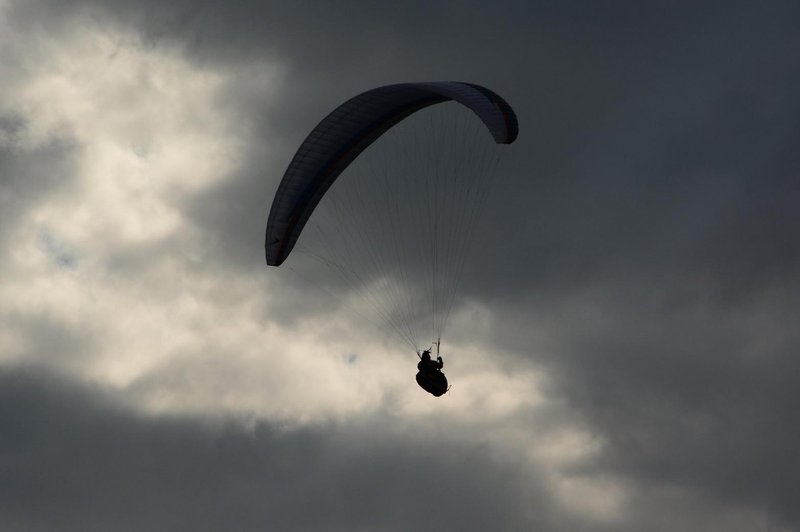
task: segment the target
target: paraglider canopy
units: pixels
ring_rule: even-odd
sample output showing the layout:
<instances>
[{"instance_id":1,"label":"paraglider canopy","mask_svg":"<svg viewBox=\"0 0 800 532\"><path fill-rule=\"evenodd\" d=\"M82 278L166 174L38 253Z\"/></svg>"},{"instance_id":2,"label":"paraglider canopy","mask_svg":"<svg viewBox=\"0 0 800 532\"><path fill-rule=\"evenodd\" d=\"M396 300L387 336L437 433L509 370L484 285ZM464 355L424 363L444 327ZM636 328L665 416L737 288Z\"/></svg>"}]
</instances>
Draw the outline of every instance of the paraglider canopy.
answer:
<instances>
[{"instance_id":1,"label":"paraglider canopy","mask_svg":"<svg viewBox=\"0 0 800 532\"><path fill-rule=\"evenodd\" d=\"M266 260L268 265L279 266L288 257L309 218L329 187L353 160L386 131L405 118L423 108L446 101L457 101L472 110L484 123L498 144L510 144L515 140L518 132L517 118L512 108L498 95L482 86L460 82L426 82L389 85L364 92L341 105L320 122L308 136L298 150L286 171L274 198L269 217L265 241Z\"/></svg>"}]
</instances>

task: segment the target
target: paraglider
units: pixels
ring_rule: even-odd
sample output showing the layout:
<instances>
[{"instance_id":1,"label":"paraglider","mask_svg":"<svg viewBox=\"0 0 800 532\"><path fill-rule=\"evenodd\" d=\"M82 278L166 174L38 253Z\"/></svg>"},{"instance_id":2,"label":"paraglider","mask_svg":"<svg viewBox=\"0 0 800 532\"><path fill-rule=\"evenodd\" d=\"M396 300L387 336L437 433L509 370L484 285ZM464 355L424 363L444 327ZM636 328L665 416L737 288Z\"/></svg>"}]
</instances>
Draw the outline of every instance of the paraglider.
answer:
<instances>
[{"instance_id":1,"label":"paraglider","mask_svg":"<svg viewBox=\"0 0 800 532\"><path fill-rule=\"evenodd\" d=\"M448 388L440 357L435 361L417 349L422 335L430 334L438 340L450 315L466 255L490 187L489 177L500 156L490 150L491 145L511 144L519 134L516 113L502 97L482 86L461 82L424 82L389 85L369 90L346 101L324 118L306 137L292 159L276 191L269 214L265 240L266 263L271 266L281 266L309 231L319 240L307 248L310 255L361 293L372 308L371 315L386 322L421 357L417 383L435 396L441 396ZM374 144L380 149L396 149L400 152L364 169L362 179L355 178L360 161L379 151ZM330 219L312 218L321 202L334 205ZM390 137L414 120L419 127L397 141ZM340 205L336 205L337 181L344 173L351 189L342 188ZM444 108L440 126L427 109ZM461 124L453 119L465 115L459 109L471 111ZM486 142L486 130L494 142ZM453 102L456 109L441 104Z\"/></svg>"},{"instance_id":2,"label":"paraglider","mask_svg":"<svg viewBox=\"0 0 800 532\"><path fill-rule=\"evenodd\" d=\"M417 383L426 391L437 397L439 397L449 391L448 380L442 371L443 365L443 358L438 354L439 344L437 340L437 360L433 361L431 357L431 349L426 349L419 355L420 361L417 366L418 370L416 377Z\"/></svg>"}]
</instances>

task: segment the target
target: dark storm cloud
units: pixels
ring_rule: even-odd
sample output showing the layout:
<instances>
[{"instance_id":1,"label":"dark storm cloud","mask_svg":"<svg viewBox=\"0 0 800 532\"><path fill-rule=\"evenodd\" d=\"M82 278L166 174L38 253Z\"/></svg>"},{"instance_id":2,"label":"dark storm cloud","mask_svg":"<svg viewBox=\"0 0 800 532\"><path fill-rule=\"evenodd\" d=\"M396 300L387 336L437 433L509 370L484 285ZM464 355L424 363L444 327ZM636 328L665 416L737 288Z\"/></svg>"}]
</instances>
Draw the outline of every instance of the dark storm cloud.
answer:
<instances>
[{"instance_id":1,"label":"dark storm cloud","mask_svg":"<svg viewBox=\"0 0 800 532\"><path fill-rule=\"evenodd\" d=\"M420 79L462 79L484 83L500 92L516 107L523 129L506 162L511 184L496 198L508 208L494 212L484 236L497 275L476 268L468 286L483 297L569 289L577 283L595 283L598 271L616 278L703 269L716 275L725 266L729 284L757 282L763 270L791 270L798 260L794 247L786 245L800 222L791 207L798 198L791 181L794 176L798 77L791 8L706 3L702 10L694 3L647 9L591 3L562 7L507 3L501 8L476 3L408 5L292 3L291 7L261 2L216 3L78 2L120 23L131 24L151 42L178 42L199 62L241 63L271 57L287 68L278 102L269 102L263 116L263 139L255 138L238 173L187 207L208 232L222 232L219 239L229 263L254 268L262 252L251 243L261 240L270 196L294 150L311 127L335 106L361 90L384 83ZM36 16L65 17L61 3L26 3L18 9L41 10ZM243 96L239 104L251 110L266 103ZM507 226L518 230L512 241L505 236Z\"/></svg>"},{"instance_id":2,"label":"dark storm cloud","mask_svg":"<svg viewBox=\"0 0 800 532\"><path fill-rule=\"evenodd\" d=\"M698 497L722 500L739 507L760 508L775 521L784 520L795 529L798 523L793 480L799 472L793 456L800 439L794 419L796 415L798 363L795 352L800 339L792 323L796 315L797 290L762 301L756 311L747 306L729 309L685 303L666 308L657 304L638 304L623 308L607 303L587 309L570 308L559 316L550 331L558 337L552 342L561 348L548 363L555 374L553 395L562 397L591 424L591 431L605 440L601 459L583 465L589 471L621 475L643 486L671 486L696 491ZM620 294L610 292L605 296L612 300ZM588 298L577 304L593 305Z\"/></svg>"},{"instance_id":3,"label":"dark storm cloud","mask_svg":"<svg viewBox=\"0 0 800 532\"><path fill-rule=\"evenodd\" d=\"M263 230L270 198L293 151L311 127L331 109L358 91L388 82L429 79L462 79L486 84L511 101L520 117L521 135L505 162L509 181L496 197L503 206L490 214L484 237L487 260L479 261L463 291L497 309L496 342L549 368L550 392L564 399L606 444L599 458L583 467L625 478L644 493L667 485L694 495L690 504L761 508L795 530L800 524L792 480L799 473L791 451L799 446L794 405L800 404L797 361L799 197L800 45L795 26L800 10L794 3L687 2L645 6L638 3L438 3L412 4L124 2L18 2L13 9L19 19L65 21L88 14L135 28L148 43L179 43L197 63L245 65L257 59L275 60L286 68L278 103L268 102L243 166L225 182L186 207L199 224L217 237L232 268L261 269ZM308 433L285 445L267 436L264 445L305 472L306 463L326 468L324 434ZM202 487L206 480L176 451L176 464L146 463L151 471L166 465L173 478L185 473ZM167 446L159 425L137 420L151 439L125 452L135 455L150 444ZM673 520L690 506L677 504L673 516L663 515L652 500L641 503L654 510L637 518ZM271 467L255 441L240 437L244 450ZM256 473L240 465L244 487L260 487ZM260 114L259 98L243 96L236 105ZM144 478L132 487L156 511ZM549 353L531 352L540 335L548 336ZM233 515L254 496L249 493L230 503ZM362 504L353 495L344 504L366 509L387 499ZM314 492L317 502L338 489L320 479L327 491ZM190 505L177 489L170 495L177 506ZM179 438L205 439L194 429L179 432ZM211 477L230 488L237 477ZM322 504L343 525L357 526ZM287 483L298 493L313 483ZM532 316L548 327L531 331ZM402 464L393 453L386 467ZM200 461L213 457L210 443Z\"/></svg>"},{"instance_id":4,"label":"dark storm cloud","mask_svg":"<svg viewBox=\"0 0 800 532\"><path fill-rule=\"evenodd\" d=\"M110 393L77 387L65 381L24 371L0 373L0 471L0 526L7 531L54 530L133 530L171 528L199 530L235 529L240 530L526 530L538 524L552 531L545 492L522 473L517 463L479 444L451 440L431 441L413 434L373 429L384 424L330 425L293 431L264 423L248 429L236 421L211 423L187 418L138 416L119 407Z\"/></svg>"}]
</instances>

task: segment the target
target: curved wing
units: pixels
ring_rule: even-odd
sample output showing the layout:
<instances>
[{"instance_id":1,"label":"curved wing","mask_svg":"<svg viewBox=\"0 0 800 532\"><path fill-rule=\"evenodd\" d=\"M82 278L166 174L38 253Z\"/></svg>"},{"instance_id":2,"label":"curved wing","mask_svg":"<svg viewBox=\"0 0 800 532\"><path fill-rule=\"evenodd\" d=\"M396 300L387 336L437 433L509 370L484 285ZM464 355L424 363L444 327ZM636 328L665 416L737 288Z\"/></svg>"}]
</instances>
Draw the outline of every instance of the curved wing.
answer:
<instances>
[{"instance_id":1,"label":"curved wing","mask_svg":"<svg viewBox=\"0 0 800 532\"><path fill-rule=\"evenodd\" d=\"M462 82L426 82L389 85L369 90L343 103L319 123L303 142L290 163L278 188L269 215L265 243L267 265L278 266L289 256L310 216L330 186L353 160L388 129L420 109L446 101L456 101L471 109L483 122L498 144L510 144L516 139L518 132L517 118L512 108L499 95L481 86Z\"/></svg>"}]
</instances>

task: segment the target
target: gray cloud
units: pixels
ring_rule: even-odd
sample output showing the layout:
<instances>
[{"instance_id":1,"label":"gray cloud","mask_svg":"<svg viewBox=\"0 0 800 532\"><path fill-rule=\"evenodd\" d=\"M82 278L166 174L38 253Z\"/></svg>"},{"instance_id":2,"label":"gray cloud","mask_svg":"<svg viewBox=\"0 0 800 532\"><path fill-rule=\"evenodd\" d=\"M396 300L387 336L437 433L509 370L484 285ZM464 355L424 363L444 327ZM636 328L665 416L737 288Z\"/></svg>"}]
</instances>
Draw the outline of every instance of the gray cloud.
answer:
<instances>
[{"instance_id":1,"label":"gray cloud","mask_svg":"<svg viewBox=\"0 0 800 532\"><path fill-rule=\"evenodd\" d=\"M442 528L524 530L537 524L550 529L547 495L535 478L527 478L513 458L500 455L478 442L460 441L456 434L433 439L411 431L392 430L383 420L352 424L335 424L296 430L260 422L250 428L235 420L210 422L178 417L146 417L128 412L109 393L79 387L53 377L43 378L23 370L0 375L0 418L3 480L0 484L0 522L5 530L137 530L162 527L195 529L280 530L438 530Z\"/></svg>"},{"instance_id":2,"label":"gray cloud","mask_svg":"<svg viewBox=\"0 0 800 532\"><path fill-rule=\"evenodd\" d=\"M23 117L10 113L5 115L0 115L0 245L5 253L10 252L9 232L13 231L21 214L36 206L41 199L56 192L69 184L74 176L73 158L76 143L66 135L49 139L41 145L28 146L22 141L27 125Z\"/></svg>"}]
</instances>

